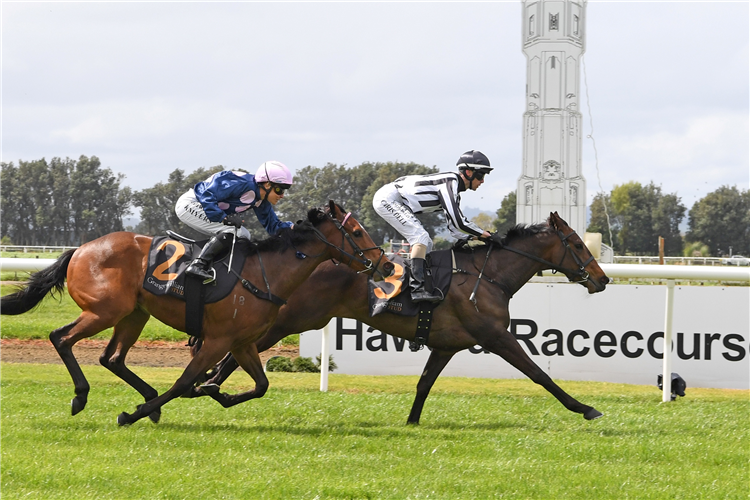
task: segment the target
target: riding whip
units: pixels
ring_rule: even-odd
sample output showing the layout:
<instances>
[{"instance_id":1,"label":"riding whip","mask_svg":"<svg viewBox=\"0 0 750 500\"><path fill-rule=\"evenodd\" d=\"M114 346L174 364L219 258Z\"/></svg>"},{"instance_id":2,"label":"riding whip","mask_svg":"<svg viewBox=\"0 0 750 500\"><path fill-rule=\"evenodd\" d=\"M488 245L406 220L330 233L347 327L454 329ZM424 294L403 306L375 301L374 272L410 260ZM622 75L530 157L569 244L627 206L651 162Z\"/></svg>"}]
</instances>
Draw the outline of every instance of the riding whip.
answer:
<instances>
[{"instance_id":1,"label":"riding whip","mask_svg":"<svg viewBox=\"0 0 750 500\"><path fill-rule=\"evenodd\" d=\"M473 290L469 298L469 299L473 304L478 313L478 306L477 308L476 294L483 275L483 273L493 247L491 243L487 253L482 267L478 278Z\"/></svg>"},{"instance_id":2,"label":"riding whip","mask_svg":"<svg viewBox=\"0 0 750 500\"><path fill-rule=\"evenodd\" d=\"M234 250L237 236L237 232L238 228L236 226L234 229L232 246L231 248L227 274L231 271Z\"/></svg>"}]
</instances>

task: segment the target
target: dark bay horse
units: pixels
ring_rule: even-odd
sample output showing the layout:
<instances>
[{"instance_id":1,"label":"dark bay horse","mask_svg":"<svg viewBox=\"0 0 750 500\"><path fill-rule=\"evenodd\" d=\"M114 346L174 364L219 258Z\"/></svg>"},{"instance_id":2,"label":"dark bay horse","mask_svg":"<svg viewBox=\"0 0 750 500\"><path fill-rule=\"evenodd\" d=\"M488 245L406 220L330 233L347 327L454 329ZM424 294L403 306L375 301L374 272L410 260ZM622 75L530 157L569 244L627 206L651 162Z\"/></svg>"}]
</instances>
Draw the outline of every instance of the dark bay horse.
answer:
<instances>
[{"instance_id":1,"label":"dark bay horse","mask_svg":"<svg viewBox=\"0 0 750 500\"><path fill-rule=\"evenodd\" d=\"M559 387L526 353L508 330L510 319L509 300L532 276L545 269L555 269L587 288L590 294L603 291L609 281L579 236L554 212L545 223L526 227L518 226L510 230L503 239L491 240L488 245L455 250L456 268L469 271L468 275L456 274L444 302L435 308L428 343L431 353L417 385L417 392L407 423L419 423L422 409L431 388L444 367L457 352L478 345L501 357L536 383L544 387L568 409L590 420L602 416L599 411L576 400ZM385 333L411 341L415 336L417 318L384 313L370 317L369 310L367 278L342 267L328 263L320 266L303 285L298 288L282 308L273 326L256 344L259 353L266 350L288 335L322 328L334 317L354 318ZM248 398L218 392L218 386L237 368L237 363L227 356L207 384L193 389L191 397L208 394L227 408ZM477 281L476 306L468 299ZM483 277L478 277L485 263Z\"/></svg>"},{"instance_id":2,"label":"dark bay horse","mask_svg":"<svg viewBox=\"0 0 750 500\"><path fill-rule=\"evenodd\" d=\"M142 288L152 238L127 232L120 232L107 235L63 254L53 265L33 275L20 291L0 298L0 311L4 314L21 314L32 309L50 292L63 290L66 276L69 294L83 311L75 321L52 332L49 337L73 378L76 396L71 403L73 416L86 406L89 385L72 351L76 342L114 326L114 333L99 362L138 391L147 400L133 414L121 413L117 420L120 425L130 424L146 416L158 422L161 406L190 389L199 378L229 351L265 392L268 383L262 370L255 343L275 321L280 306L268 300L259 299L238 283L227 297L218 302L206 305L202 331L202 347L173 386L161 395L124 365L125 357L151 316L180 331L185 331L185 302L173 297L154 295ZM248 257L241 274L249 283L267 285L274 295L286 299L305 281L319 264L331 258L344 262L353 269L387 276L394 268L359 223L332 201L323 209L310 209L307 221L257 244L256 252Z\"/></svg>"}]
</instances>

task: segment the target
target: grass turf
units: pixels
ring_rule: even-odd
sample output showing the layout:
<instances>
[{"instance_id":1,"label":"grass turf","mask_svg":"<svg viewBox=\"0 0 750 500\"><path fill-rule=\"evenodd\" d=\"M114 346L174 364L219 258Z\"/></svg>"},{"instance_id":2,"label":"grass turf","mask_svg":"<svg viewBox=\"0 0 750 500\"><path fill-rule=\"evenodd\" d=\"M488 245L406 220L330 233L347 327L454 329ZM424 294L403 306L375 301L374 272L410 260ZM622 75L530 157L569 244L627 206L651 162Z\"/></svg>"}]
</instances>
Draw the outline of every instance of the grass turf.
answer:
<instances>
[{"instance_id":1,"label":"grass turf","mask_svg":"<svg viewBox=\"0 0 750 500\"><path fill-rule=\"evenodd\" d=\"M69 413L73 387L63 366L2 364L2 498L585 498L747 498L748 488L748 391L689 389L687 396L669 404L660 404L661 393L654 387L599 383L561 382L572 395L604 412L604 418L590 422L564 409L550 395L527 380L440 378L427 402L420 426L405 426L417 378L331 375L329 393L317 392L318 377L313 374L268 373L272 386L265 398L225 410L208 398L171 401L164 409L161 423L153 425L146 418L129 427L118 427L114 419L121 410L132 412L141 397L101 367L83 367L92 386L87 409L73 418ZM136 371L162 392L177 378L181 370L137 367ZM237 372L224 388L231 392L248 389L249 377Z\"/></svg>"}]
</instances>

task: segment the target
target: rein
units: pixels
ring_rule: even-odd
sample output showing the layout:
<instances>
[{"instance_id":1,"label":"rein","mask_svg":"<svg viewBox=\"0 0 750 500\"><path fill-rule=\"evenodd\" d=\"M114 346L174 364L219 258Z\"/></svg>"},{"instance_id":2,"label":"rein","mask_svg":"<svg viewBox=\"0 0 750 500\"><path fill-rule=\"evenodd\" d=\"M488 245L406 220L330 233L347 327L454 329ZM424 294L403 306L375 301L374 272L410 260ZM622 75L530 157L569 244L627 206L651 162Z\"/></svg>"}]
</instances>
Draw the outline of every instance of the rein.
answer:
<instances>
[{"instance_id":1,"label":"rein","mask_svg":"<svg viewBox=\"0 0 750 500\"><path fill-rule=\"evenodd\" d=\"M560 266L564 260L565 256L564 254L558 266L551 262L529 253L503 244L495 240L491 240L492 245L497 245L500 249L504 249L518 254L545 265L557 272L563 273L571 282L578 283L585 283L589 278L589 274L584 267L594 260L593 255L584 262L580 258L572 249L567 240L577 232L573 231L569 234L565 235L558 229L556 233L560 239L566 251L570 253L578 266L577 271Z\"/></svg>"},{"instance_id":2,"label":"rein","mask_svg":"<svg viewBox=\"0 0 750 500\"><path fill-rule=\"evenodd\" d=\"M342 243L341 247L337 247L329 242L323 237L323 241L330 246L336 248L344 255L349 258L348 266L355 260L363 264L365 269L361 271L357 271L358 274L364 273L373 275L385 255L385 251L381 248L377 246L361 249L346 230L344 226L351 215L351 211L345 216L343 222L339 222L330 211L329 216L342 234ZM380 258L374 263L364 255L364 252L371 250L380 250ZM343 248L344 240L348 241L352 248L356 256L347 252ZM332 259L334 263L338 265L335 260Z\"/></svg>"},{"instance_id":3,"label":"rein","mask_svg":"<svg viewBox=\"0 0 750 500\"><path fill-rule=\"evenodd\" d=\"M506 246L496 240L490 240L483 266L478 275L460 268L453 268L454 272L462 274L477 276L478 278L473 291L469 299L473 303L476 309L476 299L475 295L478 288L479 282L483 279L488 282L497 286L504 292L509 299L513 297L513 294L507 286L491 278L484 276L484 269L486 265L493 247L497 246L501 250L507 250L543 264L553 270L553 272L561 272L572 282L580 284L585 283L589 278L589 274L584 267L594 260L593 255L584 262L580 258L572 249L568 243L568 239L577 232L573 231L569 234L565 235L558 229L556 233L565 248L566 252L570 252L578 267L577 271L560 266L565 258L565 254L558 265L537 256L510 246Z\"/></svg>"},{"instance_id":4,"label":"rein","mask_svg":"<svg viewBox=\"0 0 750 500\"><path fill-rule=\"evenodd\" d=\"M347 221L351 216L351 212L347 213L342 223L338 219L329 211L327 215L342 235L342 245L338 246L328 241L324 234L318 229L314 227L312 229L319 240L328 246L337 250L343 255L349 258L347 265L351 265L352 262L356 261L362 264L366 268L361 271L357 271L358 274L362 273L374 275L380 263L385 255L385 251L378 246L361 249L346 230L344 226ZM376 249L380 251L380 258L374 263L364 255L364 251L375 250ZM344 249L344 241L348 241L356 255L348 252ZM296 256L301 259L308 257L308 255L298 250L292 245L296 251ZM320 257L324 252L312 256L310 257ZM334 259L330 259L337 265L339 264Z\"/></svg>"}]
</instances>

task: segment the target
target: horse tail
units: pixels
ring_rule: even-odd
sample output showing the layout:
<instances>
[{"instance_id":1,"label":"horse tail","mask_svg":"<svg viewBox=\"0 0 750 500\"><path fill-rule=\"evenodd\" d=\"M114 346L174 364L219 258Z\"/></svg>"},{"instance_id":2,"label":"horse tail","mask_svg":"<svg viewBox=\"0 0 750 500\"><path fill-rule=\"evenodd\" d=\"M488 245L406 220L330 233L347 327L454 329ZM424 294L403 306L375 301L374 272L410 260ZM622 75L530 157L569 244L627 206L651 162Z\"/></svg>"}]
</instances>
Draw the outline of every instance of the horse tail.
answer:
<instances>
[{"instance_id":1,"label":"horse tail","mask_svg":"<svg viewBox=\"0 0 750 500\"><path fill-rule=\"evenodd\" d=\"M65 252L50 266L33 274L18 291L8 295L0 297L0 315L19 315L34 309L50 291L53 297L57 294L62 295L70 261L76 249L72 249Z\"/></svg>"}]
</instances>

